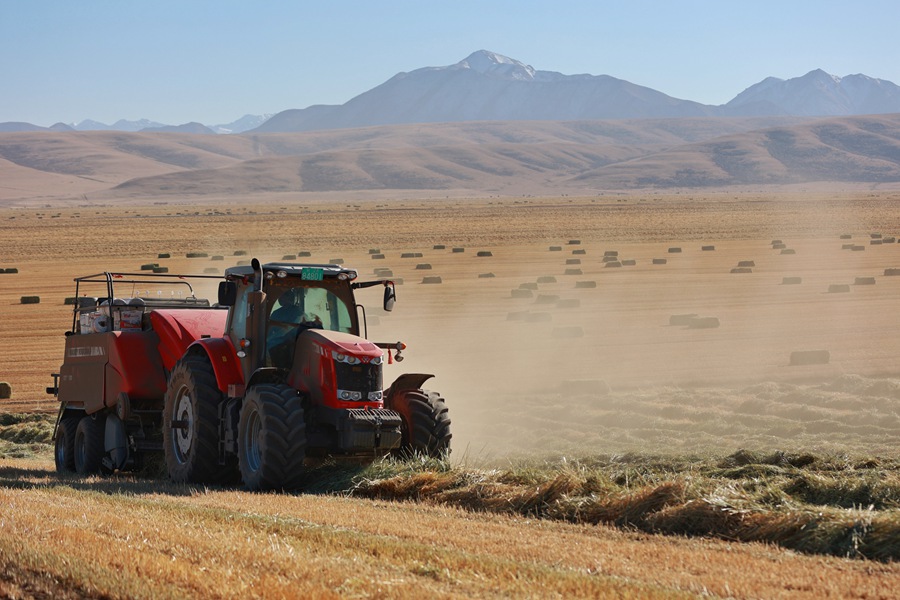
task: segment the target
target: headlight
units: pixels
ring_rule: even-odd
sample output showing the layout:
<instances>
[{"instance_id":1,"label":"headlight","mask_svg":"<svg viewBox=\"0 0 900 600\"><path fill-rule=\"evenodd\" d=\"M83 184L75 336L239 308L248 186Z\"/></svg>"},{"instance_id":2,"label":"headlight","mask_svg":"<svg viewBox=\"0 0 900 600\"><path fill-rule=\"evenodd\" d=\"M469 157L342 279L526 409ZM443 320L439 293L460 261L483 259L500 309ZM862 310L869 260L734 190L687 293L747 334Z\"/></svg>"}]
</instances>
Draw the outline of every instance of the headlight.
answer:
<instances>
[{"instance_id":1,"label":"headlight","mask_svg":"<svg viewBox=\"0 0 900 600\"><path fill-rule=\"evenodd\" d=\"M358 401L362 400L362 393L358 391L338 390L337 395L341 400L350 401Z\"/></svg>"},{"instance_id":2,"label":"headlight","mask_svg":"<svg viewBox=\"0 0 900 600\"><path fill-rule=\"evenodd\" d=\"M348 364L353 365L359 364L361 362L359 358L334 351L333 350L332 355L334 361Z\"/></svg>"}]
</instances>

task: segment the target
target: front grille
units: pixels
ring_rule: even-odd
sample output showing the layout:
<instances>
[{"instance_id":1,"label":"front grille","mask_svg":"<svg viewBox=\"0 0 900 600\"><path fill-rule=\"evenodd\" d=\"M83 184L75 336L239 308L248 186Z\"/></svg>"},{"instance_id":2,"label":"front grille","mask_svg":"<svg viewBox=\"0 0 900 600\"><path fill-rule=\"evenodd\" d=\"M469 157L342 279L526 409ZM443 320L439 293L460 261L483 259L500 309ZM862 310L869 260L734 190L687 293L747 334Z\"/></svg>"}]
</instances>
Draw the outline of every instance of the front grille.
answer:
<instances>
[{"instance_id":1,"label":"front grille","mask_svg":"<svg viewBox=\"0 0 900 600\"><path fill-rule=\"evenodd\" d=\"M335 361L335 366L338 389L344 390L361 392L362 396L362 400L368 400L369 392L382 391L382 369L381 365L366 364L360 364L352 365Z\"/></svg>"}]
</instances>

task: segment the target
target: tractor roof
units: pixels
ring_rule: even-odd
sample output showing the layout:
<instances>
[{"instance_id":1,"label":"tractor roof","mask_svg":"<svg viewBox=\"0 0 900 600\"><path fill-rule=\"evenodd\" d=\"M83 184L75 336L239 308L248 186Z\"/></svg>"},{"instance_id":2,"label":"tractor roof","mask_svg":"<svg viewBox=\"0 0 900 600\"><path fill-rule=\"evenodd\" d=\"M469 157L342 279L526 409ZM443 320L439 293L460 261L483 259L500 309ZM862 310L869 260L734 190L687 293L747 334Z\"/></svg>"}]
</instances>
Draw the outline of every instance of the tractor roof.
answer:
<instances>
[{"instance_id":1,"label":"tractor roof","mask_svg":"<svg viewBox=\"0 0 900 600\"><path fill-rule=\"evenodd\" d=\"M337 264L304 264L276 262L261 264L262 273L271 272L275 273L281 271L285 272L288 277L295 277L307 279L338 278L353 280L358 276L357 271L352 269L347 269ZM242 265L225 269L225 278L241 278L253 276L254 272L251 265Z\"/></svg>"}]
</instances>

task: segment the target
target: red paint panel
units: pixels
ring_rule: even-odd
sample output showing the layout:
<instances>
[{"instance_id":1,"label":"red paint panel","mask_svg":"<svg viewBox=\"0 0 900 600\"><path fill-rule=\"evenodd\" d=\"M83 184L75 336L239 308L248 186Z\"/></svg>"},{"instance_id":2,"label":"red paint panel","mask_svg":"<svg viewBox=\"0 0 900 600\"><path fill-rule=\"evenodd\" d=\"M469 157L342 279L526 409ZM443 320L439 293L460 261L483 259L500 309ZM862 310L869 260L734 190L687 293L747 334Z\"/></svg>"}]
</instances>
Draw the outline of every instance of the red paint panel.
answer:
<instances>
[{"instance_id":1,"label":"red paint panel","mask_svg":"<svg viewBox=\"0 0 900 600\"><path fill-rule=\"evenodd\" d=\"M200 340L197 344L201 346L206 350L215 373L218 388L227 396L229 383L244 386L244 378L240 362L236 355L236 351L229 337L219 337Z\"/></svg>"},{"instance_id":2,"label":"red paint panel","mask_svg":"<svg viewBox=\"0 0 900 600\"><path fill-rule=\"evenodd\" d=\"M182 357L189 346L206 335L212 338L220 338L224 335L227 319L228 311L219 309L172 309L170 310L155 310L150 313L150 319L153 329L159 337L159 354L166 369L171 370L177 361Z\"/></svg>"},{"instance_id":3,"label":"red paint panel","mask_svg":"<svg viewBox=\"0 0 900 600\"><path fill-rule=\"evenodd\" d=\"M105 402L106 406L115 406L119 392L125 392L133 399L162 400L166 390L166 375L157 349L159 342L157 335L152 331L121 331L102 334L109 336L109 361L106 368L106 387Z\"/></svg>"}]
</instances>

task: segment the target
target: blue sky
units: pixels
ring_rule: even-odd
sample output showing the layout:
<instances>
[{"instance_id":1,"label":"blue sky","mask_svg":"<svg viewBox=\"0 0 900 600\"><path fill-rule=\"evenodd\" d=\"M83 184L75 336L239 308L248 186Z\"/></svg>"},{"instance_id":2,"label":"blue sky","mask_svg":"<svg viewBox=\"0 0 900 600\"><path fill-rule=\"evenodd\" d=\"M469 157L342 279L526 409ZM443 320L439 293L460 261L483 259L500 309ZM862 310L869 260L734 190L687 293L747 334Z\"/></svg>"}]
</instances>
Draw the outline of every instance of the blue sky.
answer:
<instances>
[{"instance_id":1,"label":"blue sky","mask_svg":"<svg viewBox=\"0 0 900 600\"><path fill-rule=\"evenodd\" d=\"M565 1L365 1L107 0L0 0L0 121L24 121L43 126L92 119L108 123L145 118L169 124L197 121L207 124L228 123L245 114L271 113L318 104L341 104L404 70L452 64L481 48L509 56L542 70L611 75L680 98L720 105L767 76L791 78L819 67L837 76L859 73L900 83L900 3L893 0L858 0L853 2L790 0L744 2L693 0Z\"/></svg>"}]
</instances>

